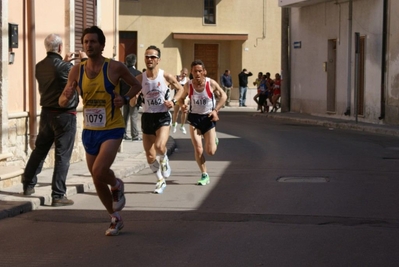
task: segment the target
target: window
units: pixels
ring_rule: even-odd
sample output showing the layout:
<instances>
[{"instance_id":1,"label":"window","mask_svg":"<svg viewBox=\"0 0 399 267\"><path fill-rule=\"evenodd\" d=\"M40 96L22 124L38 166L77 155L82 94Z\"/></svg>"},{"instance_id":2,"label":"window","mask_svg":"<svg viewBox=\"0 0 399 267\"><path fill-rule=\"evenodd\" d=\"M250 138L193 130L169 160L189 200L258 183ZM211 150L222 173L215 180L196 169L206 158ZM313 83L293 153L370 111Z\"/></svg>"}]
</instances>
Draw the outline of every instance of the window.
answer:
<instances>
[{"instance_id":1,"label":"window","mask_svg":"<svg viewBox=\"0 0 399 267\"><path fill-rule=\"evenodd\" d=\"M215 0L204 0L204 23L207 24L216 24L216 11Z\"/></svg>"},{"instance_id":2,"label":"window","mask_svg":"<svg viewBox=\"0 0 399 267\"><path fill-rule=\"evenodd\" d=\"M85 28L90 27L94 25L96 25L96 0L76 0L75 3L75 51L83 51L83 46L81 42L81 37Z\"/></svg>"}]
</instances>

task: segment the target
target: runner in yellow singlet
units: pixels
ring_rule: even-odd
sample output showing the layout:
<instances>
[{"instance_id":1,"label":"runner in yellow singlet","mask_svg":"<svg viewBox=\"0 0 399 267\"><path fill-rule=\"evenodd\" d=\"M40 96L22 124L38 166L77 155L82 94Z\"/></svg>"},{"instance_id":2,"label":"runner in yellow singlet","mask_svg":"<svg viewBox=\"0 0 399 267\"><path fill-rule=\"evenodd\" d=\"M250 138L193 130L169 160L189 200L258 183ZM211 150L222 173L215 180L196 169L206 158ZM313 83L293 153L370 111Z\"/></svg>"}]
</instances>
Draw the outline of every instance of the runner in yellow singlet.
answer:
<instances>
[{"instance_id":1,"label":"runner in yellow singlet","mask_svg":"<svg viewBox=\"0 0 399 267\"><path fill-rule=\"evenodd\" d=\"M101 56L105 46L105 36L102 30L95 25L84 30L82 37L82 43L89 60L73 66L68 77L68 82L59 100L60 106L66 106L76 89L83 100L84 129L82 135L82 139L86 152L87 165L95 185L98 196L111 217L111 224L104 234L111 236L118 235L124 225L119 212L125 206L124 187L123 181L115 176L110 167L114 161L125 131L125 127L120 108L141 91L141 85L122 62L112 60ZM130 87L128 93L122 97L119 93L119 82L122 78Z\"/></svg>"}]
</instances>

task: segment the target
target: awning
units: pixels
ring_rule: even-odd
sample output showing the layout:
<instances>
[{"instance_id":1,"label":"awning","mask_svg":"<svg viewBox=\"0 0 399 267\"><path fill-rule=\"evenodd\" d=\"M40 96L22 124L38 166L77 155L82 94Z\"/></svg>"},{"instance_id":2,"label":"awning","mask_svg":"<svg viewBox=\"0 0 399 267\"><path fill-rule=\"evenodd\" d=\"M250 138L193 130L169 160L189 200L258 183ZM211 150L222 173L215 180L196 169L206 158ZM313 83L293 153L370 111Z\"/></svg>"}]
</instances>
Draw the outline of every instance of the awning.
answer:
<instances>
[{"instance_id":1,"label":"awning","mask_svg":"<svg viewBox=\"0 0 399 267\"><path fill-rule=\"evenodd\" d=\"M334 0L278 0L279 7L287 7L285 8L294 7L299 7L313 5L321 3L331 2Z\"/></svg>"},{"instance_id":2,"label":"awning","mask_svg":"<svg viewBox=\"0 0 399 267\"><path fill-rule=\"evenodd\" d=\"M214 40L235 41L244 41L248 40L248 34L221 34L201 33L173 33L173 39L186 40Z\"/></svg>"}]
</instances>

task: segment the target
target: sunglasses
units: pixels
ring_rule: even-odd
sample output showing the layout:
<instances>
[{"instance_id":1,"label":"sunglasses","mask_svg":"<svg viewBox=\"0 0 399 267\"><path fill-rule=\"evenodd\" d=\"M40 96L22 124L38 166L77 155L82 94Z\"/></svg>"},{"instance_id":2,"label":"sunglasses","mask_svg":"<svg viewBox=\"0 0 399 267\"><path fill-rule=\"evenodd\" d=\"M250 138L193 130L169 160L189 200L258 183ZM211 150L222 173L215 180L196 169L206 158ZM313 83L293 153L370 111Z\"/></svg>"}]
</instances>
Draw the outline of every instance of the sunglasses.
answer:
<instances>
[{"instance_id":1,"label":"sunglasses","mask_svg":"<svg viewBox=\"0 0 399 267\"><path fill-rule=\"evenodd\" d=\"M145 55L145 58L148 59L157 59L160 58L156 55Z\"/></svg>"}]
</instances>

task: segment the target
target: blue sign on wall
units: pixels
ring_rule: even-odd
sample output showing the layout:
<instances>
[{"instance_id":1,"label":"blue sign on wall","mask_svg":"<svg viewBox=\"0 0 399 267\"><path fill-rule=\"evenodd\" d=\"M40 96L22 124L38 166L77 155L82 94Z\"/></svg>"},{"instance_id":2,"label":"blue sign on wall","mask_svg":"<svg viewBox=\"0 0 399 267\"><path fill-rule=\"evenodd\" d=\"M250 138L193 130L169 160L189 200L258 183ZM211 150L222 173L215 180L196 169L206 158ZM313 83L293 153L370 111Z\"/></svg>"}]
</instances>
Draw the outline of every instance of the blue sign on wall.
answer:
<instances>
[{"instance_id":1,"label":"blue sign on wall","mask_svg":"<svg viewBox=\"0 0 399 267\"><path fill-rule=\"evenodd\" d=\"M295 42L294 43L294 47L295 49L300 48L301 48L301 41L297 41Z\"/></svg>"}]
</instances>

